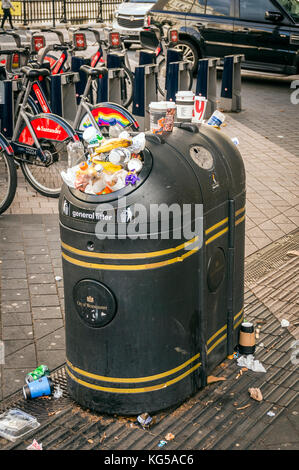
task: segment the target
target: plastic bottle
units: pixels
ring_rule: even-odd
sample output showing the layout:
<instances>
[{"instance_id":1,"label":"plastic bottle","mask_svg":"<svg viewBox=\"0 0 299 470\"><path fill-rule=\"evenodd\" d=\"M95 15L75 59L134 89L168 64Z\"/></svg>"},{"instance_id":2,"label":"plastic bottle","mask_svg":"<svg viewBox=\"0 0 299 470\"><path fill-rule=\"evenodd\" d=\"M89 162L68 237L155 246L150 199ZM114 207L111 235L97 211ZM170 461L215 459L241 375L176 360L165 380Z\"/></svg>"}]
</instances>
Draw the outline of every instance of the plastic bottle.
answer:
<instances>
[{"instance_id":1,"label":"plastic bottle","mask_svg":"<svg viewBox=\"0 0 299 470\"><path fill-rule=\"evenodd\" d=\"M80 142L71 142L67 145L68 161L68 167L71 168L79 164L81 161L85 159L84 147L82 143Z\"/></svg>"}]
</instances>

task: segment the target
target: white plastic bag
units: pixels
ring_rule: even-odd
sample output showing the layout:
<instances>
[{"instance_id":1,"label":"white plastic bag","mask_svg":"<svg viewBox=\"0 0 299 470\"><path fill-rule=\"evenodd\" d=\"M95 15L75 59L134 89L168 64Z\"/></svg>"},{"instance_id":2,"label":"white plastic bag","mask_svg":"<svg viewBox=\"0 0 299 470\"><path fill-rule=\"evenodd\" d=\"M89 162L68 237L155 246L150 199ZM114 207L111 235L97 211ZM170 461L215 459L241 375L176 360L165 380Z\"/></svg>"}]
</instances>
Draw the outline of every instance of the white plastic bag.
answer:
<instances>
[{"instance_id":1,"label":"white plastic bag","mask_svg":"<svg viewBox=\"0 0 299 470\"><path fill-rule=\"evenodd\" d=\"M261 363L257 360L255 360L253 355L249 355L245 356L240 356L237 360L237 362L238 366L242 367L246 367L246 368L251 370L255 372L261 372L265 373L267 371L266 370Z\"/></svg>"}]
</instances>

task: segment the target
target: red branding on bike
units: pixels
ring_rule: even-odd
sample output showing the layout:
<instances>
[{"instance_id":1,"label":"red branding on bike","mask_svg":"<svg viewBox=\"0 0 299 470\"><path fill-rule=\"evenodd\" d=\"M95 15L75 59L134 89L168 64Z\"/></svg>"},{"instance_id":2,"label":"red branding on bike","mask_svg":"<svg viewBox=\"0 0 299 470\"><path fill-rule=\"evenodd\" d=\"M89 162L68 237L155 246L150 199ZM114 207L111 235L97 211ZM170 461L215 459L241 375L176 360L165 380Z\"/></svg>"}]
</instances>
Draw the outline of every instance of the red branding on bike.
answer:
<instances>
[{"instance_id":1,"label":"red branding on bike","mask_svg":"<svg viewBox=\"0 0 299 470\"><path fill-rule=\"evenodd\" d=\"M94 56L92 59L91 63L91 67L95 67L97 64L101 56L100 52L98 51Z\"/></svg>"},{"instance_id":2,"label":"red branding on bike","mask_svg":"<svg viewBox=\"0 0 299 470\"><path fill-rule=\"evenodd\" d=\"M57 141L62 141L66 140L69 136L65 129L58 123L51 119L47 118L35 118L30 123L37 138L40 139L45 139ZM34 142L33 138L27 126L26 126L20 135L18 141L21 143L33 146Z\"/></svg>"},{"instance_id":3,"label":"red branding on bike","mask_svg":"<svg viewBox=\"0 0 299 470\"><path fill-rule=\"evenodd\" d=\"M42 92L37 83L34 83L33 85L33 89L37 99L44 113L50 113L50 110L44 97Z\"/></svg>"},{"instance_id":4,"label":"red branding on bike","mask_svg":"<svg viewBox=\"0 0 299 470\"><path fill-rule=\"evenodd\" d=\"M53 76L54 75L59 73L61 68L64 63L66 58L65 54L62 54L58 61L57 61L55 66L52 71Z\"/></svg>"},{"instance_id":5,"label":"red branding on bike","mask_svg":"<svg viewBox=\"0 0 299 470\"><path fill-rule=\"evenodd\" d=\"M56 62L56 59L52 57L48 56L45 56L44 60L50 63L50 68L52 69Z\"/></svg>"}]
</instances>

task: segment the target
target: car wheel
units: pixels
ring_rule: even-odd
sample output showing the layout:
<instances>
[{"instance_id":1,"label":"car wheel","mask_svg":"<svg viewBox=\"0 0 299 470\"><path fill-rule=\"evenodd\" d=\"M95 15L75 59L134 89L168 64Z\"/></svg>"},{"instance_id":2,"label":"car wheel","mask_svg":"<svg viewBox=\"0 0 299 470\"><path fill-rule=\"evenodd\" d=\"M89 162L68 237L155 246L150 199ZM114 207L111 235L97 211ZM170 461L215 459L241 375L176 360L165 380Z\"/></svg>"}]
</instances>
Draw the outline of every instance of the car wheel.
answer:
<instances>
[{"instance_id":1,"label":"car wheel","mask_svg":"<svg viewBox=\"0 0 299 470\"><path fill-rule=\"evenodd\" d=\"M183 39L178 42L174 48L177 50L181 51L183 54L183 58L184 60L192 63L192 71L194 74L197 70L197 68L199 57L199 53L193 43L192 43L187 40Z\"/></svg>"}]
</instances>

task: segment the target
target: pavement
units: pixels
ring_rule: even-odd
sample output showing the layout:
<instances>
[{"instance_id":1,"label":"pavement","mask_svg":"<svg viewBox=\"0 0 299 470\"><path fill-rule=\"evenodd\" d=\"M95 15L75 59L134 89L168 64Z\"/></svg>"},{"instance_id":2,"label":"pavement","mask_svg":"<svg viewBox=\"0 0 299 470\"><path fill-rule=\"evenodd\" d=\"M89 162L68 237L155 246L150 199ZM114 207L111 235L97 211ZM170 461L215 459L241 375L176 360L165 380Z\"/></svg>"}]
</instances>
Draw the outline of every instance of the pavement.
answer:
<instances>
[{"instance_id":1,"label":"pavement","mask_svg":"<svg viewBox=\"0 0 299 470\"><path fill-rule=\"evenodd\" d=\"M1 277L0 290L1 295L0 330L5 349L5 363L1 366L0 400L6 400L22 388L26 372L45 362L53 370L63 365L65 361L64 316L64 298L59 237L57 200L43 197L36 193L19 173L19 182L16 197L8 212L0 217L0 251L1 255L0 270ZM298 117L299 105L292 104L290 99L291 91L289 83L270 83L264 80L248 78L243 81L243 112L236 114L228 113L222 132L232 138L239 137L239 148L245 163L247 179L246 230L246 266L256 259L261 263L261 256L294 233L299 227L299 202L298 175L299 140ZM282 318L289 320L288 341L299 340L298 313L298 266L286 263L290 276L275 284L275 275L280 275L283 268L279 265L270 267L272 278L250 284L248 288L279 324ZM299 449L298 411L298 387L293 384L297 382L293 379L292 383L287 382L282 386L292 397L282 405L275 401L270 403L278 406L277 419L273 420L273 425L264 423L265 432L259 435L253 447L260 449ZM282 371L291 370L298 381L298 367L284 365ZM217 427L217 419L208 422L211 435ZM281 350L277 348L281 355L290 355L290 347ZM269 334L279 340L282 331ZM217 388L218 397L226 391ZM262 362L265 357L262 351L260 358ZM231 446L235 448L236 439ZM226 448L231 448L229 441ZM274 368L281 367L275 363Z\"/></svg>"}]
</instances>

